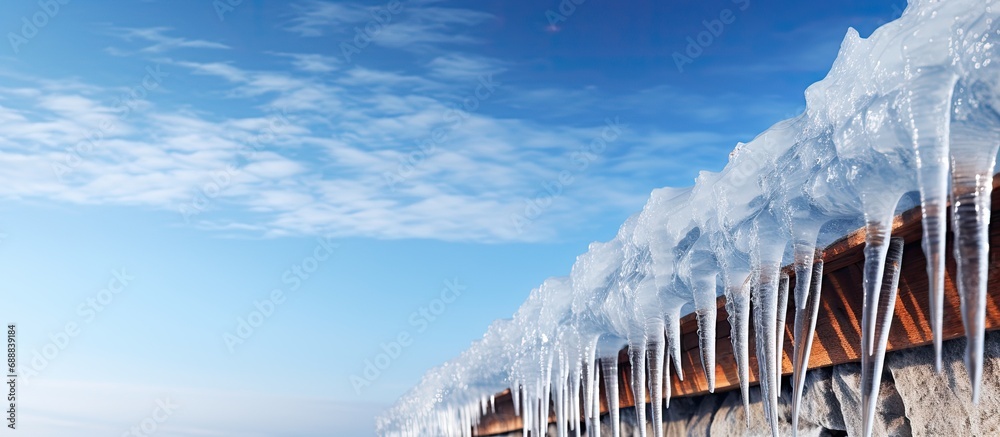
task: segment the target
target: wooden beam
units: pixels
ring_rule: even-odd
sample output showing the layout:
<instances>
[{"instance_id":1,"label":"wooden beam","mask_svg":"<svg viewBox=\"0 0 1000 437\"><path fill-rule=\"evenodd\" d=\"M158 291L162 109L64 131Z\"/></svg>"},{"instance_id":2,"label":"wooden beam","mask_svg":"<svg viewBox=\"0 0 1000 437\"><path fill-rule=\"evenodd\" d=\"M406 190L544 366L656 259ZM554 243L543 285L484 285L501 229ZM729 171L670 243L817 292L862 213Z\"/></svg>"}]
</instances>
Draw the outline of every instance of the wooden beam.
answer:
<instances>
[{"instance_id":1,"label":"wooden beam","mask_svg":"<svg viewBox=\"0 0 1000 437\"><path fill-rule=\"evenodd\" d=\"M810 369L860 360L860 327L862 300L864 229L858 229L831 245L824 252L823 289L809 365ZM921 212L918 206L894 218L892 236L904 238L905 245L895 312L888 340L888 350L899 350L926 345L933 341L929 321L929 295L926 262L920 243L922 237ZM696 396L708 393L707 382L701 366L695 315L691 314L681 320L682 365L686 379L680 382L671 371L672 397ZM739 388L724 296L717 301L718 310L716 356L716 393ZM948 340L964 336L959 297L956 288L956 266L952 253L952 238L949 231L947 242L943 339ZM514 416L511 393L507 390L496 397L497 413L484 416L475 435L484 436L521 430L522 419ZM990 251L989 293L987 299L986 325L988 330L1000 329L1000 249ZM792 372L791 354L793 349L794 299L790 297L782 359L782 371L786 376ZM624 349L619 355L620 367L620 403L622 407L635 406L630 384L630 366ZM757 366L753 328L750 326L750 384L757 384ZM989 236L991 248L1000 248L1000 220L990 224ZM994 190L992 197L993 215L997 216L1000 205L1000 174L993 179ZM790 268L785 268L792 278L790 285L794 287L794 274ZM602 412L608 411L602 398Z\"/></svg>"}]
</instances>

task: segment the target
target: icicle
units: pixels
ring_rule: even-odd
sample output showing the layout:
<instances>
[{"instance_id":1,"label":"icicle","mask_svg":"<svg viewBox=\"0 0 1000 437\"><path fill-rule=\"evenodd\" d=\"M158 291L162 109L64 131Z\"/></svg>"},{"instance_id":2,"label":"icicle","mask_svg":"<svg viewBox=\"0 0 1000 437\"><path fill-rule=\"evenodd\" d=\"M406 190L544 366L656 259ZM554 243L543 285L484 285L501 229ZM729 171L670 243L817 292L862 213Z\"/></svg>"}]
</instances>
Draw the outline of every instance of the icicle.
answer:
<instances>
[{"instance_id":1,"label":"icicle","mask_svg":"<svg viewBox=\"0 0 1000 437\"><path fill-rule=\"evenodd\" d=\"M540 388L537 380L535 381L530 392L526 392L524 397L526 400L526 410L528 411L529 435L537 435L538 426L540 419L540 408L541 410L539 394Z\"/></svg>"},{"instance_id":2,"label":"icicle","mask_svg":"<svg viewBox=\"0 0 1000 437\"><path fill-rule=\"evenodd\" d=\"M645 400L646 376L645 372L646 354L646 348L645 337L641 342L629 346L629 357L632 378L631 385L634 399L638 431L639 437L646 437L646 415Z\"/></svg>"},{"instance_id":3,"label":"icicle","mask_svg":"<svg viewBox=\"0 0 1000 437\"><path fill-rule=\"evenodd\" d=\"M521 385L518 380L514 380L511 386L511 392L515 416L520 416L520 409L521 405L520 400Z\"/></svg>"},{"instance_id":4,"label":"icicle","mask_svg":"<svg viewBox=\"0 0 1000 437\"><path fill-rule=\"evenodd\" d=\"M676 375L680 381L684 380L683 368L681 358L680 314L681 306L676 306L672 311L668 311L665 316L666 334L667 342L669 349L669 359L673 361L675 368Z\"/></svg>"},{"instance_id":5,"label":"icicle","mask_svg":"<svg viewBox=\"0 0 1000 437\"><path fill-rule=\"evenodd\" d=\"M758 359L758 375L762 392L763 405L773 436L777 436L778 425L777 394L777 344L776 327L778 307L778 292L781 261L787 241L770 211L765 210L756 216L747 231L754 247L750 252L750 265L755 275L751 276L751 294L754 316L754 328L756 340L756 355Z\"/></svg>"},{"instance_id":6,"label":"icicle","mask_svg":"<svg viewBox=\"0 0 1000 437\"><path fill-rule=\"evenodd\" d=\"M662 326L657 329L651 330L654 334L650 340L649 345L648 361L649 367L649 385L652 417L653 433L653 437L662 437L663 433L663 400L665 344L665 340L662 334L663 330Z\"/></svg>"},{"instance_id":7,"label":"icicle","mask_svg":"<svg viewBox=\"0 0 1000 437\"><path fill-rule=\"evenodd\" d=\"M581 417L585 415L581 410L580 400L581 396L582 372L582 362L578 358L573 371L571 374L571 385L572 389L571 402L571 408L569 416L571 427L575 432L576 437L581 437Z\"/></svg>"},{"instance_id":8,"label":"icicle","mask_svg":"<svg viewBox=\"0 0 1000 437\"><path fill-rule=\"evenodd\" d=\"M571 372L569 367L570 363L566 362L560 384L561 386L561 395L563 400L561 409L563 419L560 421L565 431L565 435L568 437L572 430L571 413L572 400L571 396L573 391L572 387Z\"/></svg>"},{"instance_id":9,"label":"icicle","mask_svg":"<svg viewBox=\"0 0 1000 437\"><path fill-rule=\"evenodd\" d=\"M575 425L572 408L574 404L572 397L575 391L574 386L578 385L572 380L572 373L570 370L563 382L563 394L564 402L563 407L564 427L565 427L567 437L575 429Z\"/></svg>"},{"instance_id":10,"label":"icicle","mask_svg":"<svg viewBox=\"0 0 1000 437\"><path fill-rule=\"evenodd\" d=\"M594 394L590 403L591 425L588 432L589 432L595 437L601 437L601 373L594 368L593 374L594 378L590 385L594 387Z\"/></svg>"},{"instance_id":11,"label":"icicle","mask_svg":"<svg viewBox=\"0 0 1000 437\"><path fill-rule=\"evenodd\" d=\"M864 254L865 258L863 276L863 291L862 332L875 332L878 320L875 311L877 311L886 257L889 246L893 208L883 209L882 213L870 214L866 213L866 232ZM862 339L862 352L869 355L874 354L875 344L875 338L872 334ZM894 206L898 201L898 197L895 202L891 202Z\"/></svg>"},{"instance_id":12,"label":"icicle","mask_svg":"<svg viewBox=\"0 0 1000 437\"><path fill-rule=\"evenodd\" d=\"M531 408L529 400L529 397L526 392L524 395L520 397L522 403L521 407L522 427L522 437L528 437L530 432L533 427ZM514 405L517 405L516 401Z\"/></svg>"},{"instance_id":13,"label":"icicle","mask_svg":"<svg viewBox=\"0 0 1000 437\"><path fill-rule=\"evenodd\" d=\"M669 408L669 405L672 394L672 385L670 379L670 365L672 360L670 354L664 354L663 372L664 390L663 394L664 404L664 408Z\"/></svg>"},{"instance_id":14,"label":"icicle","mask_svg":"<svg viewBox=\"0 0 1000 437\"><path fill-rule=\"evenodd\" d=\"M599 406L599 393L598 372L595 365L596 346L597 338L594 337L585 343L583 353L583 372L582 370L584 389L584 410L585 420L589 425L588 429L592 429L595 423L599 423L599 417L600 411ZM594 407L595 401L598 405L596 409Z\"/></svg>"},{"instance_id":15,"label":"icicle","mask_svg":"<svg viewBox=\"0 0 1000 437\"><path fill-rule=\"evenodd\" d=\"M820 259L812 263L812 269L806 268L800 269L797 263L796 268L796 309L794 333L795 347L793 360L793 389L792 422L793 436L797 436L798 428L798 422L805 380L818 312L821 293L824 261ZM803 259L803 265L814 257L810 254L807 259Z\"/></svg>"},{"instance_id":16,"label":"icicle","mask_svg":"<svg viewBox=\"0 0 1000 437\"><path fill-rule=\"evenodd\" d=\"M593 410L592 406L593 402L595 387L593 375L595 372L593 359L588 360L584 358L582 373L583 395L583 401L584 409L583 413L585 422L590 426L593 416Z\"/></svg>"},{"instance_id":17,"label":"icicle","mask_svg":"<svg viewBox=\"0 0 1000 437\"><path fill-rule=\"evenodd\" d=\"M565 405L567 401L566 391L566 383L567 377L564 370L566 366L565 356L561 356L560 359L559 371L553 393L554 398L556 421L557 437L567 437L567 422Z\"/></svg>"},{"instance_id":18,"label":"icicle","mask_svg":"<svg viewBox=\"0 0 1000 437\"><path fill-rule=\"evenodd\" d=\"M649 378L650 382L649 393L653 415L653 437L663 437L663 398L664 352L663 335L653 338L649 345L650 349L649 360Z\"/></svg>"},{"instance_id":19,"label":"icicle","mask_svg":"<svg viewBox=\"0 0 1000 437\"><path fill-rule=\"evenodd\" d=\"M716 298L717 272L713 271L709 273L696 273L692 280L692 287L696 317L698 324L699 349L701 358L702 368L705 373L709 392L714 392L715 386L715 380L716 362L715 358L716 344L717 307Z\"/></svg>"},{"instance_id":20,"label":"icicle","mask_svg":"<svg viewBox=\"0 0 1000 437\"><path fill-rule=\"evenodd\" d=\"M551 377L552 359L551 354L548 354L547 364L543 370L543 376L540 381L541 389L541 395L539 399L540 409L538 430L540 434L547 430L550 413L550 402L552 386L551 383Z\"/></svg>"},{"instance_id":21,"label":"icicle","mask_svg":"<svg viewBox=\"0 0 1000 437\"><path fill-rule=\"evenodd\" d=\"M600 360L602 367L605 385L609 414L612 425L612 433L613 437L620 437L619 395L618 370L618 365L617 356L603 358Z\"/></svg>"},{"instance_id":22,"label":"icicle","mask_svg":"<svg viewBox=\"0 0 1000 437\"><path fill-rule=\"evenodd\" d=\"M733 351L737 366L737 370L747 427L749 428L750 424L749 393L749 330L750 304L751 300L749 283L747 275L740 275L745 278L736 284L730 284L726 293L728 318L731 328L731 338Z\"/></svg>"},{"instance_id":23,"label":"icicle","mask_svg":"<svg viewBox=\"0 0 1000 437\"><path fill-rule=\"evenodd\" d=\"M758 373L766 415L772 432L772 436L776 437L778 427L776 377L776 335L777 291L779 279L779 265L774 263L766 263L760 266L758 287L753 291L754 319L756 338L756 352L758 360Z\"/></svg>"},{"instance_id":24,"label":"icicle","mask_svg":"<svg viewBox=\"0 0 1000 437\"><path fill-rule=\"evenodd\" d=\"M945 72L942 68L921 67L925 75L911 82L908 95L910 128L913 132L913 145L917 159L917 178L920 189L923 234L922 246L927 262L930 302L930 323L932 328L936 371L941 372L941 353L945 272L945 244L948 165L950 118L943 114L950 114L952 96L957 76Z\"/></svg>"},{"instance_id":25,"label":"icicle","mask_svg":"<svg viewBox=\"0 0 1000 437\"><path fill-rule=\"evenodd\" d=\"M878 397L887 342L896 301L897 287L903 250L903 240L899 238L892 238L888 246L879 296L874 302L875 306L872 312L870 307L865 310L864 315L870 317L876 318L875 330L863 329L869 325L863 325L862 336L863 342L873 338L876 346L872 353L862 350L862 364L861 387L863 422L863 436L868 437L872 435L876 405Z\"/></svg>"},{"instance_id":26,"label":"icicle","mask_svg":"<svg viewBox=\"0 0 1000 437\"><path fill-rule=\"evenodd\" d=\"M786 273L782 273L780 279L779 283L777 303L776 332L776 357L777 361L775 369L777 373L776 378L776 390L779 397L781 392L781 385L783 370L784 342L788 302L789 283L790 279Z\"/></svg>"},{"instance_id":27,"label":"icicle","mask_svg":"<svg viewBox=\"0 0 1000 437\"><path fill-rule=\"evenodd\" d=\"M1000 127L997 120L982 112L987 111L969 89L973 86L962 83L959 88L960 97L966 102L964 107L957 109L951 131L952 157L952 214L954 238L954 255L957 266L957 283L961 304L961 309L967 342L965 362L971 380L973 401L978 403L983 367L983 353L989 257L989 226L991 215L992 176L998 147L1000 143Z\"/></svg>"},{"instance_id":28,"label":"icicle","mask_svg":"<svg viewBox=\"0 0 1000 437\"><path fill-rule=\"evenodd\" d=\"M961 309L967 342L965 358L965 362L972 384L972 397L974 402L978 403L983 367L983 356L985 333L985 322L989 256L989 230L992 183L991 171L969 174L956 171L952 188L954 231L955 235L954 254L957 265L957 281L961 303Z\"/></svg>"}]
</instances>

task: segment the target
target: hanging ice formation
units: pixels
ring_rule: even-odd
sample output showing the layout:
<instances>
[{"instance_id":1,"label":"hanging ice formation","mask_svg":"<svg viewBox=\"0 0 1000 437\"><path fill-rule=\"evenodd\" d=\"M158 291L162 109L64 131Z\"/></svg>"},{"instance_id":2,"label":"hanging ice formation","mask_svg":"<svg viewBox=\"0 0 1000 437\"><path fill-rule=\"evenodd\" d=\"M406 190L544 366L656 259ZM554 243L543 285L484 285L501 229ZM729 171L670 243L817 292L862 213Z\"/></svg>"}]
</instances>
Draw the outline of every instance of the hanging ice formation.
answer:
<instances>
[{"instance_id":1,"label":"hanging ice formation","mask_svg":"<svg viewBox=\"0 0 1000 437\"><path fill-rule=\"evenodd\" d=\"M891 238L893 216L919 192L930 291L929 311L936 352L940 353L947 216L950 207L962 318L968 340L965 361L973 386L972 398L978 401L982 376L991 189L1000 136L1000 1L954 0L941 2L912 1L901 17L863 38L850 29L828 76L806 90L807 109L797 117L779 122L748 143L739 143L721 173L702 172L693 187L655 189L641 212L627 220L613 241L592 244L576 261L569 276L547 279L510 319L494 321L483 338L458 357L433 370L378 421L378 432L385 436L471 436L483 415L496 409L495 393L511 388L515 412L524 422L524 435L540 436L554 420L557 436L599 436L603 403L614 437L620 436L618 399L625 389L640 403L651 402L651 419L644 408L635 408L637 423L653 422L653 437L662 437L662 406L669 406L671 363L681 379L679 320L686 310L697 314L702 369L710 387L714 387L717 297L725 296L735 360L737 370L745 406L749 388L749 328L753 322L766 419L776 434L782 355L791 353L793 421L797 421L822 284L822 248L858 226L866 230L862 312L862 411L864 435L870 435L901 261L902 241ZM632 384L620 386L619 350L626 348ZM789 351L784 347L784 318L794 319Z\"/></svg>"}]
</instances>

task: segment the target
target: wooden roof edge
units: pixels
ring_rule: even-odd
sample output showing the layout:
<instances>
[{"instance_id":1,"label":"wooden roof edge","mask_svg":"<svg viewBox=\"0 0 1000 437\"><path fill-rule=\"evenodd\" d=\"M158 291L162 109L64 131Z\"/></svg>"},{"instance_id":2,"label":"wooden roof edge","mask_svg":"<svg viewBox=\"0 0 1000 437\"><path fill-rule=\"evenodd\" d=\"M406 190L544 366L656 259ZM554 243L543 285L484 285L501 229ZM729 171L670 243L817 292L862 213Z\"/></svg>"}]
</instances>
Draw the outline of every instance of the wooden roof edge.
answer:
<instances>
[{"instance_id":1,"label":"wooden roof edge","mask_svg":"<svg viewBox=\"0 0 1000 437\"><path fill-rule=\"evenodd\" d=\"M822 258L826 264L816 334L809 361L809 369L820 368L859 360L861 305L861 284L865 230L861 228L847 234L822 250ZM919 205L896 216L893 223L893 236L901 236L906 244L893 322L887 350L899 350L931 344L932 339L928 320L926 262L919 244L922 237L921 210ZM697 321L694 314L688 314L681 319L682 366L686 374L684 382L670 375L672 397L696 396L709 393L698 350ZM730 338L730 329L724 296L717 299L716 393L739 388ZM521 418L513 416L512 395L508 389L495 396L497 413L484 416L475 435L485 436L502 434L521 430ZM960 311L960 303L955 286L955 266L949 233L948 239L944 339L964 337ZM1000 329L1000 272L990 272L987 314L987 330ZM630 383L630 366L627 359L627 350L619 352L620 406L624 408L635 405ZM794 306L790 297L786 327L782 374L791 374L792 327ZM1000 206L1000 174L993 177L992 210L996 213ZM751 385L756 385L755 344L751 325L750 349ZM990 246L1000 247L1000 221L990 223ZM791 266L784 266L784 270L794 277ZM601 412L607 412L607 407L603 398Z\"/></svg>"}]
</instances>

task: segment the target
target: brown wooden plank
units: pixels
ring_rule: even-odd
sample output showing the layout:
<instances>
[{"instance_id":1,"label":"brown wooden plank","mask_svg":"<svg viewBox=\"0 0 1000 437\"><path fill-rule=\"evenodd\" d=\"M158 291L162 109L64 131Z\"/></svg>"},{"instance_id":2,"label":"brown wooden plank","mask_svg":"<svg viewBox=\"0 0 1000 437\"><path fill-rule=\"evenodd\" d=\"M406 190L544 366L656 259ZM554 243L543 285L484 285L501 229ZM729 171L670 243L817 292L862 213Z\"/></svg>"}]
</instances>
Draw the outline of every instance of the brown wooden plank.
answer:
<instances>
[{"instance_id":1,"label":"brown wooden plank","mask_svg":"<svg viewBox=\"0 0 1000 437\"><path fill-rule=\"evenodd\" d=\"M815 336L809 363L810 369L860 360L859 346L862 297L864 229L851 233L828 247L823 254L825 269ZM920 244L922 233L920 207L906 211L895 218L892 233L894 237L902 237L905 243L899 289L893 321L888 340L888 350L898 350L926 345L932 342L928 311L929 295L926 262ZM701 368L696 319L692 313L681 320L682 365L685 377L682 382L671 372L670 379L673 397L694 396L707 393L707 381ZM730 334L730 327L723 297L718 300L716 360L716 393L739 388ZM950 233L946 242L947 266L943 334L945 340L963 337L964 333L960 311L960 301L955 284L956 266L952 254L952 239ZM1000 328L1000 221L992 221L990 227L990 269L986 321L988 331ZM513 416L512 399L508 390L497 397L497 414L485 415L476 435L489 435L514 431L521 428L521 419ZM631 373L625 350L619 354L620 368L620 403L622 407L634 406L634 399L630 385ZM782 359L783 374L791 374L792 333L794 318L793 299L789 299L789 306ZM751 325L750 350L751 384L756 384L757 365L753 329ZM992 202L994 216L1000 209L1000 174L994 177ZM606 403L602 400L602 413L607 411ZM791 283L794 288L794 274L786 268L792 278Z\"/></svg>"}]
</instances>

